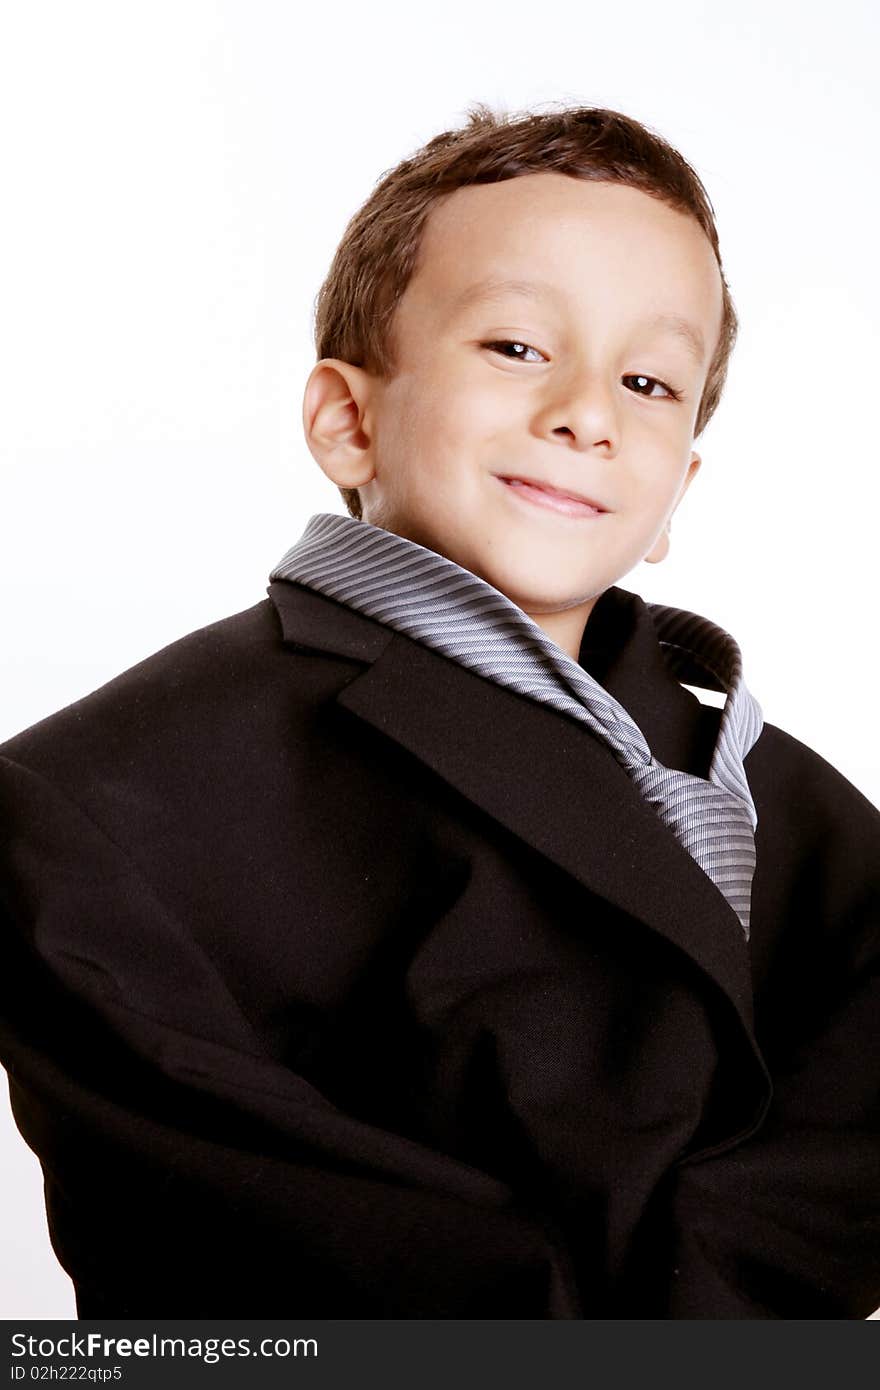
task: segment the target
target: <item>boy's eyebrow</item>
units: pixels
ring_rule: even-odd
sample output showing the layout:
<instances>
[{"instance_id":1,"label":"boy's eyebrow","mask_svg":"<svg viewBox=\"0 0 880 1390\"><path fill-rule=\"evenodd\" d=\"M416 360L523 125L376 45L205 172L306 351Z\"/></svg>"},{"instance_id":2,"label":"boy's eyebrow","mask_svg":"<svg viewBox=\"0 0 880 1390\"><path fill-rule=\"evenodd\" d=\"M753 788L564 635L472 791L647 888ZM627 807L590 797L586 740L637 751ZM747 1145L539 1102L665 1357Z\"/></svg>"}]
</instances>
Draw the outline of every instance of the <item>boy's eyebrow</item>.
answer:
<instances>
[{"instance_id":1,"label":"boy's eyebrow","mask_svg":"<svg viewBox=\"0 0 880 1390\"><path fill-rule=\"evenodd\" d=\"M506 296L517 295L539 301L545 294L558 301L565 298L559 287L550 282L542 280L502 279L490 277L465 287L453 301L453 310L456 314L477 303ZM664 330L679 338L694 358L701 364L705 355L705 341L699 328L680 315L664 312L659 312L642 319L641 325L648 329Z\"/></svg>"}]
</instances>

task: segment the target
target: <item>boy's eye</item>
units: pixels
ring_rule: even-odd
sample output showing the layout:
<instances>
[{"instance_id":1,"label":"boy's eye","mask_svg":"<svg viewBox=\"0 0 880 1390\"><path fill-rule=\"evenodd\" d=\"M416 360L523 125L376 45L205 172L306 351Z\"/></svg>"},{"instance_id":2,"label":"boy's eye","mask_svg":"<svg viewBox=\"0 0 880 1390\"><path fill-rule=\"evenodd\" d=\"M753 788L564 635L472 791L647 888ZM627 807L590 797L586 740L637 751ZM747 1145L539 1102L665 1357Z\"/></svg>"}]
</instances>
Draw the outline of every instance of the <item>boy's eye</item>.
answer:
<instances>
[{"instance_id":1,"label":"boy's eye","mask_svg":"<svg viewBox=\"0 0 880 1390\"><path fill-rule=\"evenodd\" d=\"M540 359L544 356L537 350L524 343L507 340L501 340L484 344L482 345L494 351L499 351L505 348L511 348L517 350L510 354L506 353L501 354L507 356L512 360L525 360L523 354L526 352L536 353Z\"/></svg>"},{"instance_id":2,"label":"boy's eye","mask_svg":"<svg viewBox=\"0 0 880 1390\"><path fill-rule=\"evenodd\" d=\"M653 397L652 390L642 391L641 384L645 384L650 388L657 386L661 387L668 397L674 399L680 399L680 393L662 381L639 374L631 375L623 377L623 381L632 381L640 384L639 389L635 394L644 394L651 398Z\"/></svg>"},{"instance_id":3,"label":"boy's eye","mask_svg":"<svg viewBox=\"0 0 880 1390\"><path fill-rule=\"evenodd\" d=\"M662 381L640 374L629 374L622 379L626 382L633 382L639 384L634 394L641 394L653 399L662 398L654 395L653 388L658 385L669 399L681 400L681 393ZM530 352L536 354L539 360L545 360L539 350L521 342L510 340L493 341L481 345L491 350L497 351L510 360L528 360L524 354ZM503 349L513 349L508 353Z\"/></svg>"}]
</instances>

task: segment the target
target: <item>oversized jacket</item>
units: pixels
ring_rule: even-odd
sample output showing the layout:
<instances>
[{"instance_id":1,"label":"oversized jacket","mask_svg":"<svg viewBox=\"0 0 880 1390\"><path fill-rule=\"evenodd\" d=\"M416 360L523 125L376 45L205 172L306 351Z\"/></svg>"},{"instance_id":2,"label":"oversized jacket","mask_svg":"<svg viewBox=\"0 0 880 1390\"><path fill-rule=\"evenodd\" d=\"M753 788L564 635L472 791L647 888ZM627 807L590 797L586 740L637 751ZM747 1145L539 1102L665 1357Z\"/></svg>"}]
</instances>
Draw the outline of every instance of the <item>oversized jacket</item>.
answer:
<instances>
[{"instance_id":1,"label":"oversized jacket","mask_svg":"<svg viewBox=\"0 0 880 1390\"><path fill-rule=\"evenodd\" d=\"M277 581L254 607L189 635L0 746L0 1051L20 1132L42 1161L52 1245L75 1285L79 1317L630 1318L865 1318L880 1302L877 959L880 916L880 813L822 757L769 723L744 761L758 815L750 942L731 908L591 730L302 585ZM720 717L671 675L644 601L617 587L601 598L601 620L626 636L594 672L638 720L661 761L705 773Z\"/></svg>"}]
</instances>

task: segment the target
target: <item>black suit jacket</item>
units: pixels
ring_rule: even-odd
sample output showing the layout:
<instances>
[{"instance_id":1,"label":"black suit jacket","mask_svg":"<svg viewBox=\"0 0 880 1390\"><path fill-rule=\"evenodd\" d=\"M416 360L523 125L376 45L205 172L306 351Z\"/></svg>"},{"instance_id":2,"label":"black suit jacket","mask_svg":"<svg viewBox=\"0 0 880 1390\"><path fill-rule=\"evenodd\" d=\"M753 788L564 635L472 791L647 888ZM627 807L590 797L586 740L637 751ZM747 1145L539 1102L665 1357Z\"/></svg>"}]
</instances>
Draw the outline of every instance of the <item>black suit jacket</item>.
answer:
<instances>
[{"instance_id":1,"label":"black suit jacket","mask_svg":"<svg viewBox=\"0 0 880 1390\"><path fill-rule=\"evenodd\" d=\"M878 1305L878 953L880 813L820 756L769 723L745 762L759 817L750 947L731 908L589 730L298 584L276 583L255 607L189 635L0 747L1 1043L17 1125L43 1164L52 1245L75 1283L79 1316L302 1316L376 1318L864 1318ZM667 668L645 603L618 587L600 599L586 632L583 661L633 713L662 761L706 772L720 714L680 686Z\"/></svg>"}]
</instances>

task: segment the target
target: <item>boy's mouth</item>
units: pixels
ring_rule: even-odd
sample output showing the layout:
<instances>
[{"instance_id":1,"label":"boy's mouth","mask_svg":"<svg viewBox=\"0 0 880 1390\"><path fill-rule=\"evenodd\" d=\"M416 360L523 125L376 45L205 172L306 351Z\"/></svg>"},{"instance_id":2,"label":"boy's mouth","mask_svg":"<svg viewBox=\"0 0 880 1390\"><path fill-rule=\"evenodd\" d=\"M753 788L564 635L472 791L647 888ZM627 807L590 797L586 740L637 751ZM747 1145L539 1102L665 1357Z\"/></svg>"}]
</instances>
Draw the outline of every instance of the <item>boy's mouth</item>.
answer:
<instances>
[{"instance_id":1,"label":"boy's mouth","mask_svg":"<svg viewBox=\"0 0 880 1390\"><path fill-rule=\"evenodd\" d=\"M495 475L509 490L519 496L523 501L572 516L595 516L603 514L608 510L598 502L579 494L560 490L538 480L504 475Z\"/></svg>"}]
</instances>

